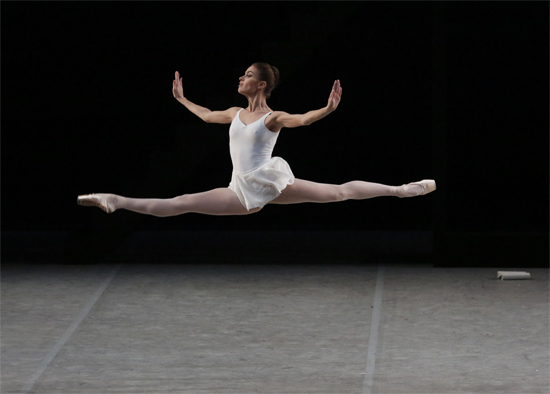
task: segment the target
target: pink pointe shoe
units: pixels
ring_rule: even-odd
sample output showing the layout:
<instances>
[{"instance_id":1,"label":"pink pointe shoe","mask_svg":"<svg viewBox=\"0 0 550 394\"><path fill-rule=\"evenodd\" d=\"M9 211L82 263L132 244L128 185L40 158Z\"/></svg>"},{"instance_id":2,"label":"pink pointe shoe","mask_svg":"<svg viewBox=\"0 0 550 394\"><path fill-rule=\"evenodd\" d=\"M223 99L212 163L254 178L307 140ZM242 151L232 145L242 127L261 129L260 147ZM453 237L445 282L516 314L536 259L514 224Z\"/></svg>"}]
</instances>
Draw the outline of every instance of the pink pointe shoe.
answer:
<instances>
[{"instance_id":1,"label":"pink pointe shoe","mask_svg":"<svg viewBox=\"0 0 550 394\"><path fill-rule=\"evenodd\" d=\"M88 206L94 206L100 208L107 213L111 213L115 211L115 208L112 203L109 202L105 195L97 194L90 194L86 195L82 195L78 196L77 201L77 205Z\"/></svg>"},{"instance_id":2,"label":"pink pointe shoe","mask_svg":"<svg viewBox=\"0 0 550 394\"><path fill-rule=\"evenodd\" d=\"M423 191L420 194L407 196L408 197L412 197L420 195L424 195L432 192L436 190L436 185L435 180L423 180L421 181L415 182L404 185L403 186L403 190L407 193L409 186L414 185L420 185Z\"/></svg>"}]
</instances>

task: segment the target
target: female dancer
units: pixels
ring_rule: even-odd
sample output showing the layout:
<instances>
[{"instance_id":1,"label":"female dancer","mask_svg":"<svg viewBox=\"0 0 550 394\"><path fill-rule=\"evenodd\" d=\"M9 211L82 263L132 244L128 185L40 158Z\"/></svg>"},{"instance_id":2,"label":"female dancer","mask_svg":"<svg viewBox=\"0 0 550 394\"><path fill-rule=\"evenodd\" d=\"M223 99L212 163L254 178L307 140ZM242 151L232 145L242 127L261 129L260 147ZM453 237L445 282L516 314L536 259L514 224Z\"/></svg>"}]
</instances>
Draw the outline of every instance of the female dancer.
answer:
<instances>
[{"instance_id":1,"label":"female dancer","mask_svg":"<svg viewBox=\"0 0 550 394\"><path fill-rule=\"evenodd\" d=\"M312 124L336 110L341 98L342 90L339 79L334 82L326 107L303 114L290 114L280 111L273 111L266 102L278 82L279 74L277 68L265 63L254 63L239 79L238 92L248 98L247 108L232 107L224 111L212 111L191 102L184 96L182 81L177 71L173 83L173 95L184 106L207 123L230 124L230 152L233 165L233 173L229 187L216 189L200 193L184 195L169 199L139 199L110 194L94 194L77 196L77 203L84 206L96 206L109 213L122 209L160 217L173 216L191 212L212 215L242 215L258 212L267 204L292 204L308 202L321 203L343 201L350 199L359 200L382 196L412 197L426 194L435 190L435 180L425 180L400 186L392 186L361 181L353 181L341 185L323 184L295 178L287 162L280 157L270 157L281 128L293 128Z\"/></svg>"}]
</instances>

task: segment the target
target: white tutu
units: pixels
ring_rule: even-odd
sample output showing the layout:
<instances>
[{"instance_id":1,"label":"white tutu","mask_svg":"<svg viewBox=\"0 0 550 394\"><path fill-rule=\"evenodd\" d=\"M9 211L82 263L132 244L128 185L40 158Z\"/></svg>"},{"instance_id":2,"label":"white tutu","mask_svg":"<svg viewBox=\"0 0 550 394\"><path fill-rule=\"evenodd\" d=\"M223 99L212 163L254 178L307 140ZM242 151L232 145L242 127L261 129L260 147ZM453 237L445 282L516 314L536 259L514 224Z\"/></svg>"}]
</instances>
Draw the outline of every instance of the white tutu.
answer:
<instances>
[{"instance_id":1,"label":"white tutu","mask_svg":"<svg viewBox=\"0 0 550 394\"><path fill-rule=\"evenodd\" d=\"M295 179L290 167L286 161L279 157L273 157L256 169L243 173L239 173L233 172L229 188L236 193L241 203L249 210L258 207L262 207L280 195L282 191L289 185L293 184Z\"/></svg>"}]
</instances>

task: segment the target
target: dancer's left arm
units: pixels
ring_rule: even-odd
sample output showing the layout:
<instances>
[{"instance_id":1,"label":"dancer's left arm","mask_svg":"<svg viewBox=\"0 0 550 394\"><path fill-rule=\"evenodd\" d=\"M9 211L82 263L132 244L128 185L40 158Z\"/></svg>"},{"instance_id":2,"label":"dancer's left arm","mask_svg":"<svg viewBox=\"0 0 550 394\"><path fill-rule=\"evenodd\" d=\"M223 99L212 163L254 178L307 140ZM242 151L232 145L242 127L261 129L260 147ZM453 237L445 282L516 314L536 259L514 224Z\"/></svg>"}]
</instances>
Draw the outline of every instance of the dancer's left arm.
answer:
<instances>
[{"instance_id":1,"label":"dancer's left arm","mask_svg":"<svg viewBox=\"0 0 550 394\"><path fill-rule=\"evenodd\" d=\"M342 88L338 79L333 83L333 87L328 100L327 106L317 110L310 111L304 114L289 114L285 112L277 112L273 119L274 126L278 129L284 127L291 128L309 125L323 118L334 111L335 111L341 99L342 93Z\"/></svg>"}]
</instances>

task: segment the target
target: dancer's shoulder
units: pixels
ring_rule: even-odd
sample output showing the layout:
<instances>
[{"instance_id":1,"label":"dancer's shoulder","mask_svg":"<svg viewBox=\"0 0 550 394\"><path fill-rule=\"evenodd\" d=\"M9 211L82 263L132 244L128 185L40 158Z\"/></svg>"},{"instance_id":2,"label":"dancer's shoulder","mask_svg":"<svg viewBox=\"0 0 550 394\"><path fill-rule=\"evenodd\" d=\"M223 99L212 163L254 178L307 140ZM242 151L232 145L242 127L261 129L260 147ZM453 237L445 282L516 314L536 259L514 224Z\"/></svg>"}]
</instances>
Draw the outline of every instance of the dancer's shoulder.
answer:
<instances>
[{"instance_id":1,"label":"dancer's shoulder","mask_svg":"<svg viewBox=\"0 0 550 394\"><path fill-rule=\"evenodd\" d=\"M281 111L273 111L271 117L270 121L274 128L279 130L284 127L290 128L302 126L304 125L303 120L303 115L291 114L287 112Z\"/></svg>"},{"instance_id":2,"label":"dancer's shoulder","mask_svg":"<svg viewBox=\"0 0 550 394\"><path fill-rule=\"evenodd\" d=\"M289 114L289 113L282 111L271 111L271 115L270 115L273 119L277 120L281 117L288 116Z\"/></svg>"},{"instance_id":3,"label":"dancer's shoulder","mask_svg":"<svg viewBox=\"0 0 550 394\"><path fill-rule=\"evenodd\" d=\"M213 123L228 124L232 122L236 115L242 108L240 107L232 107L228 109L223 111L212 111L205 116L205 121L208 123Z\"/></svg>"}]
</instances>

